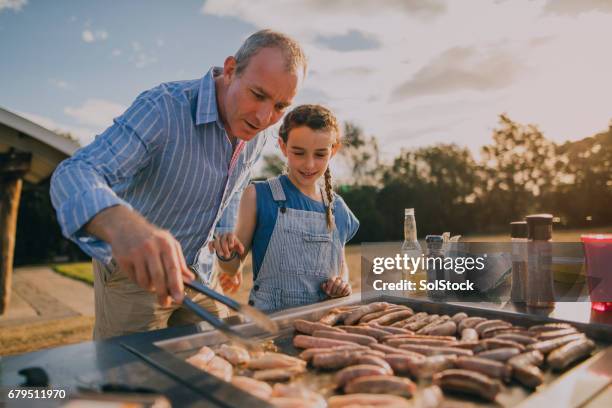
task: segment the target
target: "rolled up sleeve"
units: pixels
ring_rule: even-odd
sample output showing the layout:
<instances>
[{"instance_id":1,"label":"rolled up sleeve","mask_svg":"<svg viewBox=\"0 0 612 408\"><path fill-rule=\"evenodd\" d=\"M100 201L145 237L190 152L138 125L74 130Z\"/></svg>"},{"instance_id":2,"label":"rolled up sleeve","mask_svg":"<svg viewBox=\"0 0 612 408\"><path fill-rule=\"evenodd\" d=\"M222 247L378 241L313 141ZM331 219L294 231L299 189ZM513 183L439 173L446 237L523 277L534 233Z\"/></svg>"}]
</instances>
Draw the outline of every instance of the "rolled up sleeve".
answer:
<instances>
[{"instance_id":1,"label":"rolled up sleeve","mask_svg":"<svg viewBox=\"0 0 612 408\"><path fill-rule=\"evenodd\" d=\"M76 152L74 156L60 163L52 176L50 194L63 235L77 243L87 254L104 262L110 261L111 252L108 244L90 235L84 230L84 226L99 212L112 206L121 205L131 208L130 204L121 199L112 188L118 184L129 181L143 168L148 165L165 132L164 120L157 103L148 98L145 93L141 94L125 113L115 119L113 124L90 144Z\"/></svg>"}]
</instances>

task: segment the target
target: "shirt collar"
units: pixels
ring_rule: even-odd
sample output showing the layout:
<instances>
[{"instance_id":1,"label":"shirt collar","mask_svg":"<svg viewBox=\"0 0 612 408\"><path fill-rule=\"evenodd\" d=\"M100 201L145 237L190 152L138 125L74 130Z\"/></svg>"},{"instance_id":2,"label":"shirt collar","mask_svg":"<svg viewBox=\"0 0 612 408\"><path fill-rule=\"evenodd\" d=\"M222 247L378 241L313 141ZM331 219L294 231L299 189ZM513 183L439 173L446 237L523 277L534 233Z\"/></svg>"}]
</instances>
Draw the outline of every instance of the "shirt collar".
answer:
<instances>
[{"instance_id":1,"label":"shirt collar","mask_svg":"<svg viewBox=\"0 0 612 408\"><path fill-rule=\"evenodd\" d=\"M198 97L196 115L196 125L199 125L207 123L217 122L221 128L224 128L219 116L216 95L216 91L214 77L218 75L222 72L222 68L216 67L212 67L205 76L201 79Z\"/></svg>"}]
</instances>

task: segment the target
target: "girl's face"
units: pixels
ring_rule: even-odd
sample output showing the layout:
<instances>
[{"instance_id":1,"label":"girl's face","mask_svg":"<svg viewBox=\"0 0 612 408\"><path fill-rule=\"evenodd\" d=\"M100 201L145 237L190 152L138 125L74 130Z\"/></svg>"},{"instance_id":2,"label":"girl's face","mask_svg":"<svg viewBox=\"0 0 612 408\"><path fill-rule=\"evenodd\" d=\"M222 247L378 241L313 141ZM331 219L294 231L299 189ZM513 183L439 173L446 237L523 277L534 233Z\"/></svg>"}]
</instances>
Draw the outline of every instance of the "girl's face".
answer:
<instances>
[{"instance_id":1,"label":"girl's face","mask_svg":"<svg viewBox=\"0 0 612 408\"><path fill-rule=\"evenodd\" d=\"M286 144L279 137L279 144L284 155L287 159L287 163L290 173L299 184L306 186L311 186L322 176L327 168L330 158L335 155L339 147L337 142L335 133L325 130L313 130L306 126L291 129L288 136L288 140Z\"/></svg>"}]
</instances>

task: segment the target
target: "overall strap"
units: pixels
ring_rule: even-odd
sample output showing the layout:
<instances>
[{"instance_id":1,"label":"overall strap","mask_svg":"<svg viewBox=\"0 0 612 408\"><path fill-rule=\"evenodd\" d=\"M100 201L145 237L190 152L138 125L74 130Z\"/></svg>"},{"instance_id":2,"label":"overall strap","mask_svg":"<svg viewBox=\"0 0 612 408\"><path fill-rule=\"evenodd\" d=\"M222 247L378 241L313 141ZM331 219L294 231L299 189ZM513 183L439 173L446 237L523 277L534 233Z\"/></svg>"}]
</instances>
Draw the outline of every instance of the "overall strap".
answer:
<instances>
[{"instance_id":1,"label":"overall strap","mask_svg":"<svg viewBox=\"0 0 612 408\"><path fill-rule=\"evenodd\" d=\"M272 194L274 200L281 209L285 208L286 196L283 189L282 185L280 181L280 176L276 177L270 178L266 181L270 187Z\"/></svg>"}]
</instances>

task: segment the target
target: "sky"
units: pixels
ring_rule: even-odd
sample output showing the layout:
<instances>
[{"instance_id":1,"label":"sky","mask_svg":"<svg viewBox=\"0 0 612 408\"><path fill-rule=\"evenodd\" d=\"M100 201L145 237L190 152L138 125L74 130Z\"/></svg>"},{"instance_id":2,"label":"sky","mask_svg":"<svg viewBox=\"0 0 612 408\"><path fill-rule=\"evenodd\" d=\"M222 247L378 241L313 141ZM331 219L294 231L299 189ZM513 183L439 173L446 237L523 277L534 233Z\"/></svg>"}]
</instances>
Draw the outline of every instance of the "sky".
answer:
<instances>
[{"instance_id":1,"label":"sky","mask_svg":"<svg viewBox=\"0 0 612 408\"><path fill-rule=\"evenodd\" d=\"M300 41L309 59L309 75L294 103L321 103L330 107L342 121L351 121L378 138L384 158L393 158L399 151L440 143L456 143L477 153L480 146L489 143L501 112L519 122L536 124L553 141L577 140L608 129L612 116L612 0L362 0L258 1L246 0L174 1L0 0L0 106L51 129L70 132L86 145L128 107L139 93L163 82L199 78L213 65L221 66L227 55L233 55L245 38L258 29L271 28L285 32Z\"/></svg>"}]
</instances>

